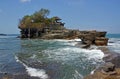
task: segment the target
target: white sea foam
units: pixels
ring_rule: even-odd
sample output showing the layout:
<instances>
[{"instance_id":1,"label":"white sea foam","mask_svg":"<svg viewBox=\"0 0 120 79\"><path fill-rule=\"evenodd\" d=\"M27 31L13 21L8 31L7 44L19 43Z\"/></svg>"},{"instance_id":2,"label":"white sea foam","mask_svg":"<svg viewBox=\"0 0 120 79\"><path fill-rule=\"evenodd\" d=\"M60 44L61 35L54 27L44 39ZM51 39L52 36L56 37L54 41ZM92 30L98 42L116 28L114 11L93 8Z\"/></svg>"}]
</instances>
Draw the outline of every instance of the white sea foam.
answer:
<instances>
[{"instance_id":1,"label":"white sea foam","mask_svg":"<svg viewBox=\"0 0 120 79\"><path fill-rule=\"evenodd\" d=\"M76 69L75 72L73 75L75 79L83 79L83 77Z\"/></svg>"},{"instance_id":2,"label":"white sea foam","mask_svg":"<svg viewBox=\"0 0 120 79\"><path fill-rule=\"evenodd\" d=\"M53 43L52 42L60 42L65 45L75 46L78 42L81 42L81 39L72 39L72 40L65 40L65 39L54 39L54 40L49 40L49 42ZM47 41L48 41L48 40Z\"/></svg>"},{"instance_id":3,"label":"white sea foam","mask_svg":"<svg viewBox=\"0 0 120 79\"><path fill-rule=\"evenodd\" d=\"M119 50L120 46L120 38L113 38L109 39L108 47L114 51L118 53L120 53L120 48Z\"/></svg>"},{"instance_id":4,"label":"white sea foam","mask_svg":"<svg viewBox=\"0 0 120 79\"><path fill-rule=\"evenodd\" d=\"M69 40L61 39L53 39L55 40L51 40L54 41L64 42L68 42L73 40Z\"/></svg>"},{"instance_id":5,"label":"white sea foam","mask_svg":"<svg viewBox=\"0 0 120 79\"><path fill-rule=\"evenodd\" d=\"M81 39L74 39L70 40L62 39L55 39L54 41L66 42L81 42Z\"/></svg>"},{"instance_id":6,"label":"white sea foam","mask_svg":"<svg viewBox=\"0 0 120 79\"><path fill-rule=\"evenodd\" d=\"M35 77L37 77L41 79L48 79L49 78L45 71L46 70L41 69L37 69L35 68L29 67L19 60L17 56L15 56L16 61L22 64L23 64L24 68L25 67L28 74L29 75Z\"/></svg>"},{"instance_id":7,"label":"white sea foam","mask_svg":"<svg viewBox=\"0 0 120 79\"><path fill-rule=\"evenodd\" d=\"M75 42L71 41L71 42L64 43L64 45L74 46L79 42Z\"/></svg>"},{"instance_id":8,"label":"white sea foam","mask_svg":"<svg viewBox=\"0 0 120 79\"><path fill-rule=\"evenodd\" d=\"M35 77L39 77L41 79L48 79L48 75L46 73L43 69L37 69L29 67L26 66L26 69L29 75Z\"/></svg>"},{"instance_id":9,"label":"white sea foam","mask_svg":"<svg viewBox=\"0 0 120 79\"><path fill-rule=\"evenodd\" d=\"M96 69L92 70L90 74L92 74L90 75L94 74L95 70Z\"/></svg>"},{"instance_id":10,"label":"white sea foam","mask_svg":"<svg viewBox=\"0 0 120 79\"><path fill-rule=\"evenodd\" d=\"M81 42L81 39L74 39L74 41Z\"/></svg>"},{"instance_id":11,"label":"white sea foam","mask_svg":"<svg viewBox=\"0 0 120 79\"><path fill-rule=\"evenodd\" d=\"M63 47L65 48L61 48L53 50L46 50L45 52L50 54L51 57L57 60L61 60L64 61L69 60L73 60L82 56L85 57L87 57L85 58L89 60L93 59L97 61L101 60L104 56L104 54L101 50L93 49L91 50L78 48L76 47Z\"/></svg>"},{"instance_id":12,"label":"white sea foam","mask_svg":"<svg viewBox=\"0 0 120 79\"><path fill-rule=\"evenodd\" d=\"M30 58L34 59L36 56L34 53Z\"/></svg>"}]
</instances>

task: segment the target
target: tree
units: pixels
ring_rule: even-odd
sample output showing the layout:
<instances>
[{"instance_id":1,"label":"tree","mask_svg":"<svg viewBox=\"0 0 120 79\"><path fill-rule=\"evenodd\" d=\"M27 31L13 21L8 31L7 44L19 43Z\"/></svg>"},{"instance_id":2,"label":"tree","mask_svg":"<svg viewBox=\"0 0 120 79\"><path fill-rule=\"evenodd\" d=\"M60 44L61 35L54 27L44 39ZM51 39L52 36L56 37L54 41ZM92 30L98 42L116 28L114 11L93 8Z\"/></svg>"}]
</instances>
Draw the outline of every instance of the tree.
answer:
<instances>
[{"instance_id":1,"label":"tree","mask_svg":"<svg viewBox=\"0 0 120 79\"><path fill-rule=\"evenodd\" d=\"M44 22L44 19L45 21L50 12L48 9L42 9L44 8L41 9L33 14L32 17L32 18L34 21L35 22Z\"/></svg>"},{"instance_id":2,"label":"tree","mask_svg":"<svg viewBox=\"0 0 120 79\"><path fill-rule=\"evenodd\" d=\"M20 20L19 24L19 28L39 28L48 27L52 25L53 24L59 23L59 20L61 20L59 17L55 16L51 18L46 17L49 15L50 11L47 9L42 9L44 8L40 9L41 10L37 11L31 15L26 15Z\"/></svg>"}]
</instances>

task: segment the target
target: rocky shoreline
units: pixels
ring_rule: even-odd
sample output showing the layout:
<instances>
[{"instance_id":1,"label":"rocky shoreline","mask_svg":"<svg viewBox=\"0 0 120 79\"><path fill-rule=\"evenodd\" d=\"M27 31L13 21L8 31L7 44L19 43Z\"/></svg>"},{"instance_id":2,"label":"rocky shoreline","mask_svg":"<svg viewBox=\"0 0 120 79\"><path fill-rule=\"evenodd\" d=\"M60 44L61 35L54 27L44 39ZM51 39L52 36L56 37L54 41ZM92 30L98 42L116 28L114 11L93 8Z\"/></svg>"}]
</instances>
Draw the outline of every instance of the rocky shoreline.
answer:
<instances>
[{"instance_id":1,"label":"rocky shoreline","mask_svg":"<svg viewBox=\"0 0 120 79\"><path fill-rule=\"evenodd\" d=\"M101 52L102 50L105 55L103 59L105 62L104 64L99 67L99 68L95 70L93 74L90 74L84 77L84 79L120 79L120 62L119 64L120 58L120 54L110 50L106 47L100 47L98 48L99 50L100 48ZM106 72L102 71L105 69L109 71ZM113 70L112 71L109 69L113 68ZM109 65L105 65L109 63L110 63ZM113 67L114 65L114 69Z\"/></svg>"},{"instance_id":2,"label":"rocky shoreline","mask_svg":"<svg viewBox=\"0 0 120 79\"><path fill-rule=\"evenodd\" d=\"M79 33L76 31L71 33L79 34L79 36L80 34L79 38L81 38L82 40L82 41L81 45L78 44L79 47L84 48L88 48L91 46L89 45L95 44L93 45L102 46L98 48L103 51L105 55L106 56L102 59L106 62L113 62L114 64L118 64L119 65L117 65L119 69L120 65L117 63L118 61L119 60L120 60L119 56L120 56L120 55L116 55L118 54L114 53L108 49L103 46L106 46L107 45L108 39L109 38L105 38L106 32L91 31L83 31L85 32L81 31L81 33L79 30ZM26 73L22 74L17 74L13 75L15 74L5 73L0 73L0 79L40 79L36 77L32 77L30 76ZM92 76L90 75L88 76L86 76L85 79L94 79L90 77ZM79 37L78 36L77 34L77 36L77 37L75 37L73 38L77 38ZM74 39L72 38L66 38L69 39ZM98 79L100 78L95 78Z\"/></svg>"},{"instance_id":3,"label":"rocky shoreline","mask_svg":"<svg viewBox=\"0 0 120 79\"><path fill-rule=\"evenodd\" d=\"M103 59L105 62L106 63L110 62L114 64L115 66L115 71L114 69L115 72L116 73L111 75L107 73L103 73L102 68L103 70L102 66L104 65L102 65L97 69L95 70L94 74L91 74L84 77L84 79L120 79L120 62L119 64L120 58L120 54L112 51L108 49L108 48L104 46L101 46L97 48L102 51L104 51L102 52L106 55L105 56ZM36 77L32 77L30 76L26 73L20 74L16 74L4 73L0 73L0 79L40 79Z\"/></svg>"}]
</instances>

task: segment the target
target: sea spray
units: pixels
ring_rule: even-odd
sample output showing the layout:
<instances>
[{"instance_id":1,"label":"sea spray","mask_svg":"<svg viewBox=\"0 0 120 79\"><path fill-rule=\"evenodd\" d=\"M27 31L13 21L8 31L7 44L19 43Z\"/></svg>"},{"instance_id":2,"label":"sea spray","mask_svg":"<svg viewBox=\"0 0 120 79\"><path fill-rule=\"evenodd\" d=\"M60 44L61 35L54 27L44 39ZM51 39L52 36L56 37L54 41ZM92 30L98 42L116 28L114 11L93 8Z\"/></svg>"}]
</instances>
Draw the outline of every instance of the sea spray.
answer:
<instances>
[{"instance_id":1,"label":"sea spray","mask_svg":"<svg viewBox=\"0 0 120 79\"><path fill-rule=\"evenodd\" d=\"M108 47L109 49L118 53L120 53L120 38L110 38L108 43Z\"/></svg>"},{"instance_id":2,"label":"sea spray","mask_svg":"<svg viewBox=\"0 0 120 79\"><path fill-rule=\"evenodd\" d=\"M48 79L49 78L45 71L46 70L41 69L37 69L35 68L29 67L21 61L19 60L17 56L15 56L16 62L18 62L22 64L23 64L24 68L25 67L28 74L29 75L35 77L37 77L41 79Z\"/></svg>"}]
</instances>

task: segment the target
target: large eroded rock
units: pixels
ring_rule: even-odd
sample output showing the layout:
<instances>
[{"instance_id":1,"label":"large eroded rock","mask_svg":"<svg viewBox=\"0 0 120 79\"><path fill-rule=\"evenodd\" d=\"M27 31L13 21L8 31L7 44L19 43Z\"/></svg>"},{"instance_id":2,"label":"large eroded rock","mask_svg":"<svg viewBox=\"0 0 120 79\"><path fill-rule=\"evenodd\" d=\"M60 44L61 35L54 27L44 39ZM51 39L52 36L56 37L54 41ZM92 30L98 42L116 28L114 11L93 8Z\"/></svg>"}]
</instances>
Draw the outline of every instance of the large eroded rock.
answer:
<instances>
[{"instance_id":1,"label":"large eroded rock","mask_svg":"<svg viewBox=\"0 0 120 79\"><path fill-rule=\"evenodd\" d=\"M95 73L89 75L84 77L84 79L120 79L120 68L115 68L115 65L110 62L106 62L108 63L105 63L101 69L97 71L95 71Z\"/></svg>"},{"instance_id":2,"label":"large eroded rock","mask_svg":"<svg viewBox=\"0 0 120 79\"><path fill-rule=\"evenodd\" d=\"M96 37L95 40L95 45L100 46L107 46L108 40L108 38L102 37Z\"/></svg>"}]
</instances>

